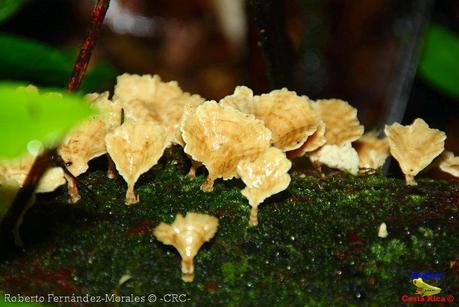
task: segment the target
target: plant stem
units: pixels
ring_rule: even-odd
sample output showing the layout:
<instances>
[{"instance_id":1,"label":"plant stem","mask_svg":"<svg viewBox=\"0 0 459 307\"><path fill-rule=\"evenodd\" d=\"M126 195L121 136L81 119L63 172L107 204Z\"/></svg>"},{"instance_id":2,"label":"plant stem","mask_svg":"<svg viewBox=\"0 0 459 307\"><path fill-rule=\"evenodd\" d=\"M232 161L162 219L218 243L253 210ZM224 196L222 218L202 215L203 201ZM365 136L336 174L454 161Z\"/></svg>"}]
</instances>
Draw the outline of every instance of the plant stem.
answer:
<instances>
[{"instance_id":1,"label":"plant stem","mask_svg":"<svg viewBox=\"0 0 459 307\"><path fill-rule=\"evenodd\" d=\"M262 47L266 63L269 82L272 89L286 87L292 87L293 75L294 51L286 30L285 13L285 2L281 0L249 0L249 11L258 31L258 44Z\"/></svg>"},{"instance_id":2,"label":"plant stem","mask_svg":"<svg viewBox=\"0 0 459 307\"><path fill-rule=\"evenodd\" d=\"M93 11L91 20L91 26L89 31L84 42L80 49L77 60L76 60L70 80L67 87L70 92L72 92L78 89L80 85L89 63L94 46L96 41L99 36L101 27L107 11L109 6L110 0L98 0L97 4Z\"/></svg>"},{"instance_id":3,"label":"plant stem","mask_svg":"<svg viewBox=\"0 0 459 307\"><path fill-rule=\"evenodd\" d=\"M24 182L23 186L17 193L14 200L4 218L1 222L0 229L0 244L2 245L7 242L11 242L12 237L11 232L20 216L25 209L31 198L41 178L46 171L52 164L50 157L57 150L54 148L45 151L36 158ZM88 66L95 43L99 35L102 24L109 6L110 0L99 0L94 9L92 15L92 20L90 29L82 46L74 66L72 74L67 87L68 91L72 92L78 89Z\"/></svg>"}]
</instances>

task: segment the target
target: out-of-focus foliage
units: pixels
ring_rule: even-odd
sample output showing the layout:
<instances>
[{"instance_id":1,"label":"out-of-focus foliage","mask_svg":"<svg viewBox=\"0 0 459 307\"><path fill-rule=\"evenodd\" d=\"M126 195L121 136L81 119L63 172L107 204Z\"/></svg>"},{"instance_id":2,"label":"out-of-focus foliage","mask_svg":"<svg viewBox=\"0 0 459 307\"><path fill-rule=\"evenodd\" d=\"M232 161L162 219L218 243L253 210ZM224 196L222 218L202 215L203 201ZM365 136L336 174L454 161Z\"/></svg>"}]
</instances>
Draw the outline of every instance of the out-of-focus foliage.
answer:
<instances>
[{"instance_id":1,"label":"out-of-focus foliage","mask_svg":"<svg viewBox=\"0 0 459 307\"><path fill-rule=\"evenodd\" d=\"M423 54L420 64L419 69L421 76L438 89L447 94L459 98L459 36L451 31L439 25L434 24L428 29L425 40Z\"/></svg>"},{"instance_id":2,"label":"out-of-focus foliage","mask_svg":"<svg viewBox=\"0 0 459 307\"><path fill-rule=\"evenodd\" d=\"M39 94L32 91L21 89L17 89L15 85L7 84L0 84L0 159L10 159L18 157L26 151L32 144L34 148L41 143L44 147L55 145L64 135L69 129L93 113L93 111L81 96L64 93L49 93Z\"/></svg>"},{"instance_id":3,"label":"out-of-focus foliage","mask_svg":"<svg viewBox=\"0 0 459 307\"><path fill-rule=\"evenodd\" d=\"M7 19L19 10L24 5L31 0L0 0L0 23L1 23Z\"/></svg>"},{"instance_id":4,"label":"out-of-focus foliage","mask_svg":"<svg viewBox=\"0 0 459 307\"><path fill-rule=\"evenodd\" d=\"M4 34L0 34L0 79L18 81L30 82L39 85L57 87L65 87L69 79L73 69L73 65L76 57L76 52L64 52L50 47L42 43L22 38ZM84 79L80 88L84 92L97 91L109 87L115 77L116 73L112 66L101 60L97 65L90 67Z\"/></svg>"}]
</instances>

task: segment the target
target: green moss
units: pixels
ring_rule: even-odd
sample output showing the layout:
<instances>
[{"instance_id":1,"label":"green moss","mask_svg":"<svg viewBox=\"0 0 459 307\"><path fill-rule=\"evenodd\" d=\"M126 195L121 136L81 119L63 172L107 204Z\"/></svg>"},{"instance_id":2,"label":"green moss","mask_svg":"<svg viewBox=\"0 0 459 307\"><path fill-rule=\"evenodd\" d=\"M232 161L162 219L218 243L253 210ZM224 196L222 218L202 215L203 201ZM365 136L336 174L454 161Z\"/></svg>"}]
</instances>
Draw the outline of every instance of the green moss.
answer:
<instances>
[{"instance_id":1,"label":"green moss","mask_svg":"<svg viewBox=\"0 0 459 307\"><path fill-rule=\"evenodd\" d=\"M243 185L239 180L217 181L213 193L203 193L199 188L205 177L186 178L186 163L181 157L168 155L169 163L164 161L142 177L136 186L141 202L132 206L124 206L125 184L122 179L108 180L103 170L96 170L81 176L81 180L94 192L92 196L82 190L83 198L79 204L68 205L65 187L50 195L39 196L37 203L26 216L22 231L26 244L23 250L10 249L0 264L0 291L27 294L70 294L75 293L99 295L114 292L122 275L129 273L133 277L118 289L121 295L155 293L159 298L168 293L185 293L193 306L211 302L215 305L264 305L270 303L278 305L399 305L401 294L413 294L414 290L409 281L411 272L440 272L445 274L440 286L444 293L451 293L456 277L450 267L457 254L457 220L459 184L419 179L416 187L406 187L403 181L376 174L356 177L341 174L323 179L313 176L300 176L294 171L291 184L287 190L269 199L259 207L259 227L247 227L250 208L247 201L239 192ZM219 217L220 226L215 238L204 245L195 260L196 277L194 283L182 283L180 269L180 257L173 247L163 245L152 236L152 230L160 221L171 223L177 214L192 211L210 214ZM385 240L377 236L378 226L383 222L387 224L389 235Z\"/></svg>"}]
</instances>

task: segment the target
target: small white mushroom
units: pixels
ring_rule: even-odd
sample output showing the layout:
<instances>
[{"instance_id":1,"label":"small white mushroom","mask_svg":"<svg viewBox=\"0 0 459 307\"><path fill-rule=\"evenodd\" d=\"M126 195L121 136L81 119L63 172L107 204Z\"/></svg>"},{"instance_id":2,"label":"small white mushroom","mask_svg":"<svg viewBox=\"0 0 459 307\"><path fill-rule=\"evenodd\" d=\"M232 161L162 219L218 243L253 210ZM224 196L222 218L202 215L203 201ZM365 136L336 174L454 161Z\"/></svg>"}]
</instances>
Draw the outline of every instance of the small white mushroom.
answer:
<instances>
[{"instance_id":1,"label":"small white mushroom","mask_svg":"<svg viewBox=\"0 0 459 307\"><path fill-rule=\"evenodd\" d=\"M237 176L236 168L239 161L247 159L254 160L270 146L271 136L271 131L265 127L263 121L255 119L253 115L245 114L231 107L217 104L215 101L207 101L199 106L194 113L185 115L187 116L182 123L182 134L185 144L184 151L191 156L193 160L203 163L209 172L208 178L200 188L204 191L212 191L215 179L220 178L226 180Z\"/></svg>"},{"instance_id":2,"label":"small white mushroom","mask_svg":"<svg viewBox=\"0 0 459 307\"><path fill-rule=\"evenodd\" d=\"M246 187L240 192L247 198L252 208L249 223L252 227L258 225L258 207L265 199L286 189L291 181L288 171L291 167L292 163L287 159L285 154L279 148L271 147L261 155L253 162L246 160L239 162L237 169L238 174L246 185Z\"/></svg>"},{"instance_id":3,"label":"small white mushroom","mask_svg":"<svg viewBox=\"0 0 459 307\"><path fill-rule=\"evenodd\" d=\"M4 161L0 163L0 185L12 185L21 188L28 174L32 167L36 157L29 154L27 154L20 158L12 161ZM40 180L35 192L40 193L45 193L53 191L65 183L64 172L62 168L58 167L50 167L44 174Z\"/></svg>"},{"instance_id":4,"label":"small white mushroom","mask_svg":"<svg viewBox=\"0 0 459 307\"><path fill-rule=\"evenodd\" d=\"M76 177L87 171L89 161L106 153L105 142L105 135L121 124L121 106L108 100L108 92L100 94L96 93L86 95L85 97L88 102L99 110L99 114L93 116L71 131L65 138L62 143L58 148L58 152L67 166L68 171L75 177ZM68 190L72 203L77 202L80 198L76 182L71 176L65 175L68 182Z\"/></svg>"},{"instance_id":5,"label":"small white mushroom","mask_svg":"<svg viewBox=\"0 0 459 307\"><path fill-rule=\"evenodd\" d=\"M354 147L358 153L359 157L359 167L362 169L377 169L383 166L385 161L389 155L389 144L387 138L378 138L375 132L371 132L366 133L353 144Z\"/></svg>"},{"instance_id":6,"label":"small white mushroom","mask_svg":"<svg viewBox=\"0 0 459 307\"><path fill-rule=\"evenodd\" d=\"M171 245L175 247L179 253L182 259L181 267L182 271L182 279L186 282L191 282L194 278L194 267L193 260L196 255L203 244L213 238L218 228L218 218L209 215L196 213L187 213L185 217L178 213L175 220L172 225L161 223L155 228L153 233L158 240L167 245Z\"/></svg>"},{"instance_id":7,"label":"small white mushroom","mask_svg":"<svg viewBox=\"0 0 459 307\"><path fill-rule=\"evenodd\" d=\"M270 91L272 92L254 97L254 114L256 118L264 121L266 127L272 131L272 145L284 151L288 151L296 149L302 146L311 135L317 130L319 123L316 113L311 106L311 102L307 96L298 96L295 92L285 89Z\"/></svg>"},{"instance_id":8,"label":"small white mushroom","mask_svg":"<svg viewBox=\"0 0 459 307\"><path fill-rule=\"evenodd\" d=\"M108 153L113 160L119 173L125 180L128 186L125 203L128 205L136 203L140 200L134 191L134 186L140 175L146 172L154 166L159 160L168 144L166 139L167 137L165 130L159 125L152 123L136 123L128 121L116 129L105 137L106 144Z\"/></svg>"},{"instance_id":9,"label":"small white mushroom","mask_svg":"<svg viewBox=\"0 0 459 307\"><path fill-rule=\"evenodd\" d=\"M430 128L424 120L417 118L410 126L403 126L397 123L385 127L385 133L388 137L391 155L397 160L405 177L407 185L416 185L414 178L417 174L431 163L435 157L442 153L446 137L445 133L439 130Z\"/></svg>"},{"instance_id":10,"label":"small white mushroom","mask_svg":"<svg viewBox=\"0 0 459 307\"><path fill-rule=\"evenodd\" d=\"M0 194L6 193L6 195L1 195L0 200L9 203L13 200L16 193L23 185L31 169L36 158L34 155L27 154L17 160L9 161L4 161L0 163L0 190L1 188ZM44 174L40 180L35 191L37 193L45 193L54 191L60 186L65 184L64 171L61 167L50 167ZM22 241L19 230L25 214L35 201L35 197L32 197L24 208L14 226L13 233L16 245L20 246L22 245ZM3 213L0 208L0 218L3 218Z\"/></svg>"},{"instance_id":11,"label":"small white mushroom","mask_svg":"<svg viewBox=\"0 0 459 307\"><path fill-rule=\"evenodd\" d=\"M378 237L382 238L386 238L388 235L387 227L385 223L383 223L385 222L381 223L378 229Z\"/></svg>"},{"instance_id":12,"label":"small white mushroom","mask_svg":"<svg viewBox=\"0 0 459 307\"><path fill-rule=\"evenodd\" d=\"M153 121L163 127L167 134L169 144L176 144L184 146L179 126L186 107L195 108L205 100L202 97L184 92L176 81L165 82L157 75L138 75L125 74L118 76L113 99L123 106L126 118L135 121Z\"/></svg>"},{"instance_id":13,"label":"small white mushroom","mask_svg":"<svg viewBox=\"0 0 459 307\"><path fill-rule=\"evenodd\" d=\"M326 127L325 132L326 144L331 145L343 145L346 143L352 142L358 139L363 135L364 127L360 123L357 117L357 109L353 107L345 101L338 99L323 99L311 104L313 108L317 113L318 117L324 122Z\"/></svg>"},{"instance_id":14,"label":"small white mushroom","mask_svg":"<svg viewBox=\"0 0 459 307\"><path fill-rule=\"evenodd\" d=\"M318 163L323 164L331 168L335 168L349 173L355 176L358 172L359 166L359 157L357 151L352 147L350 143L346 143L342 145L325 145L316 151L310 153L309 157L313 163Z\"/></svg>"},{"instance_id":15,"label":"small white mushroom","mask_svg":"<svg viewBox=\"0 0 459 307\"><path fill-rule=\"evenodd\" d=\"M455 177L459 177L459 156L454 156L453 152L446 151L441 155L440 160L439 167L442 171L447 173Z\"/></svg>"}]
</instances>

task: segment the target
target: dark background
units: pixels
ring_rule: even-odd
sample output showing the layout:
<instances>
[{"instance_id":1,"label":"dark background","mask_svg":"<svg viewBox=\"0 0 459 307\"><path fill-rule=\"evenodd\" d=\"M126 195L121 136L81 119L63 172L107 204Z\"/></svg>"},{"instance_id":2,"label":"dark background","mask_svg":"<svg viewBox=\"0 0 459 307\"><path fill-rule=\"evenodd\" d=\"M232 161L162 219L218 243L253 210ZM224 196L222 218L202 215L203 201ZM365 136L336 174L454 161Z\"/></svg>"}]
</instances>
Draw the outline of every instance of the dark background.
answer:
<instances>
[{"instance_id":1,"label":"dark background","mask_svg":"<svg viewBox=\"0 0 459 307\"><path fill-rule=\"evenodd\" d=\"M158 74L165 80L177 80L185 90L213 99L219 99L232 92L236 85L248 85L257 93L284 86L315 99L336 97L347 100L359 110L359 117L367 130L376 129L381 131L385 123L394 119L387 115L391 108L404 123L411 123L414 118L422 117L432 126L448 133L447 149L459 154L459 102L457 97L450 96L432 85L419 74L415 75L415 68L423 53L423 32L433 23L442 25L459 34L459 2L452 0L426 1L368 0L300 0L284 1L276 0L258 1L228 0L227 3L241 3L242 10L234 12L218 9L225 0L112 0L103 31L95 51L93 62L107 61L115 71L109 83L101 82L98 91L110 89L115 81L115 75L122 72ZM77 49L85 36L95 1L31 0L14 15L0 25L0 32L36 40L61 50ZM225 19L234 21L243 20L237 38L231 37L222 25ZM403 105L407 103L406 114Z\"/></svg>"}]
</instances>

